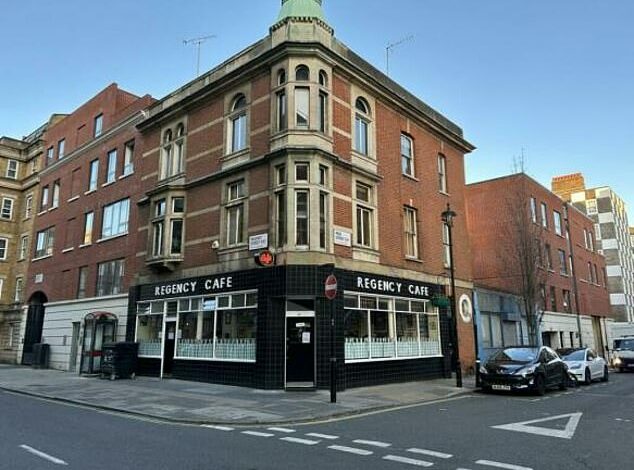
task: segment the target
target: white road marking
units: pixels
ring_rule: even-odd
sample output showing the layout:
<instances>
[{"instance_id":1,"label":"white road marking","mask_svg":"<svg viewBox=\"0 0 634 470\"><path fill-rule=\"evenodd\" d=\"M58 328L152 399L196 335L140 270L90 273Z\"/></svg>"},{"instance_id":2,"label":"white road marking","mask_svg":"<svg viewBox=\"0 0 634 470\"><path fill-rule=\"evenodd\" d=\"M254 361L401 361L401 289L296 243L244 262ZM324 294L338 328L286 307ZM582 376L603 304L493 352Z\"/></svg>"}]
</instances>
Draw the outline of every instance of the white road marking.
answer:
<instances>
[{"instance_id":1,"label":"white road marking","mask_svg":"<svg viewBox=\"0 0 634 470\"><path fill-rule=\"evenodd\" d=\"M533 470L532 468L499 462L486 460L479 460L475 462L476 464L509 470Z\"/></svg>"},{"instance_id":2,"label":"white road marking","mask_svg":"<svg viewBox=\"0 0 634 470\"><path fill-rule=\"evenodd\" d=\"M289 433L294 433L295 431L296 430L286 428L278 427L269 427L268 430L276 432Z\"/></svg>"},{"instance_id":3,"label":"white road marking","mask_svg":"<svg viewBox=\"0 0 634 470\"><path fill-rule=\"evenodd\" d=\"M554 416L539 419L507 424L505 425L492 426L492 428L496 429L527 433L551 437L555 437L567 439L571 439L574 435L582 415L581 411L576 413L572 413ZM565 429L563 430L534 426L530 426L530 424L541 423L562 419L564 418L568 418Z\"/></svg>"},{"instance_id":4,"label":"white road marking","mask_svg":"<svg viewBox=\"0 0 634 470\"><path fill-rule=\"evenodd\" d=\"M226 426L212 425L202 425L202 427L218 430L223 431L229 432L234 430L234 428Z\"/></svg>"},{"instance_id":5,"label":"white road marking","mask_svg":"<svg viewBox=\"0 0 634 470\"><path fill-rule=\"evenodd\" d=\"M414 448L409 448L411 449L407 449L408 452L420 454L427 455L444 459L448 459L453 457L453 455L436 451L431 450Z\"/></svg>"},{"instance_id":6,"label":"white road marking","mask_svg":"<svg viewBox=\"0 0 634 470\"><path fill-rule=\"evenodd\" d=\"M319 443L320 441L304 439L291 437L283 437L279 439L282 440L289 442L307 445L315 445Z\"/></svg>"},{"instance_id":7,"label":"white road marking","mask_svg":"<svg viewBox=\"0 0 634 470\"><path fill-rule=\"evenodd\" d=\"M382 458L386 460L402 463L423 467L428 467L433 466L433 463L431 462L420 460L392 455L387 455Z\"/></svg>"},{"instance_id":8,"label":"white road marking","mask_svg":"<svg viewBox=\"0 0 634 470\"><path fill-rule=\"evenodd\" d=\"M62 465L67 467L68 463L62 460L45 453L27 445L23 445L18 446L21 448L32 454L37 456L48 461L57 465Z\"/></svg>"},{"instance_id":9,"label":"white road marking","mask_svg":"<svg viewBox=\"0 0 634 470\"><path fill-rule=\"evenodd\" d=\"M349 447L343 446L334 445L327 447L330 449L341 451L358 455L367 456L373 454L373 452L368 450Z\"/></svg>"},{"instance_id":10,"label":"white road marking","mask_svg":"<svg viewBox=\"0 0 634 470\"><path fill-rule=\"evenodd\" d=\"M330 440L334 440L339 438L339 436L330 435L326 434L314 433L308 433L305 435L312 437L320 438Z\"/></svg>"},{"instance_id":11,"label":"white road marking","mask_svg":"<svg viewBox=\"0 0 634 470\"><path fill-rule=\"evenodd\" d=\"M274 434L255 431L242 431L243 434L245 434L260 437L270 437L274 436Z\"/></svg>"},{"instance_id":12,"label":"white road marking","mask_svg":"<svg viewBox=\"0 0 634 470\"><path fill-rule=\"evenodd\" d=\"M382 448L386 448L392 446L390 445L392 444L379 441L363 440L354 440L353 442L357 444L366 445Z\"/></svg>"}]
</instances>

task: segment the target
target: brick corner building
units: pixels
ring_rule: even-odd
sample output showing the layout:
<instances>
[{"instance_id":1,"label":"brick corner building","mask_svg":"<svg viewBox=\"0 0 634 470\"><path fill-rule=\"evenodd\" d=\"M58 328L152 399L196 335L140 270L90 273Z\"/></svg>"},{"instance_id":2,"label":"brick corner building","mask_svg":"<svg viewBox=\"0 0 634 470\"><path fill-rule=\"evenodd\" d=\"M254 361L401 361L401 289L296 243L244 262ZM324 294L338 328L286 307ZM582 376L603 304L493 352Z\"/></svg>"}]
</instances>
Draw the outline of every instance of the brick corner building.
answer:
<instances>
[{"instance_id":1,"label":"brick corner building","mask_svg":"<svg viewBox=\"0 0 634 470\"><path fill-rule=\"evenodd\" d=\"M448 204L460 215L453 229L457 283L465 320L459 321L461 352L467 365L473 364L473 329L470 316L471 271L464 202L464 155L473 149L459 127L423 103L339 42L324 18L320 0L286 0L268 36L149 107L148 117L138 124L143 157L139 166L142 198L138 201L137 276L129 302L128 339L139 341L143 374L265 388L328 387L331 346L339 362L339 388L441 376L450 372L451 327L447 314L433 303L447 288L448 245L440 214ZM332 271L338 278L338 295L332 302L324 297L324 280ZM273 265L262 267L256 261L263 254ZM331 330L331 308L335 311L335 331Z\"/></svg>"}]
</instances>

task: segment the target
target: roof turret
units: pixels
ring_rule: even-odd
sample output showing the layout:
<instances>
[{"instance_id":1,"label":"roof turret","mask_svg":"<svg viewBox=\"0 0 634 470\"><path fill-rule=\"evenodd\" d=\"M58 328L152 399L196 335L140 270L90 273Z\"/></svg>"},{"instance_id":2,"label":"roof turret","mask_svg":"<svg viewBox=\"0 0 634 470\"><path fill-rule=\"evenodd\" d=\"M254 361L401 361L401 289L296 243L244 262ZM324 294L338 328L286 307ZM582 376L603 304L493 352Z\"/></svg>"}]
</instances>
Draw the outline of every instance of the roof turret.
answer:
<instances>
[{"instance_id":1,"label":"roof turret","mask_svg":"<svg viewBox=\"0 0 634 470\"><path fill-rule=\"evenodd\" d=\"M279 22L289 18L315 18L320 20L325 23L325 19L322 8L322 0L282 0L282 7L277 20Z\"/></svg>"}]
</instances>

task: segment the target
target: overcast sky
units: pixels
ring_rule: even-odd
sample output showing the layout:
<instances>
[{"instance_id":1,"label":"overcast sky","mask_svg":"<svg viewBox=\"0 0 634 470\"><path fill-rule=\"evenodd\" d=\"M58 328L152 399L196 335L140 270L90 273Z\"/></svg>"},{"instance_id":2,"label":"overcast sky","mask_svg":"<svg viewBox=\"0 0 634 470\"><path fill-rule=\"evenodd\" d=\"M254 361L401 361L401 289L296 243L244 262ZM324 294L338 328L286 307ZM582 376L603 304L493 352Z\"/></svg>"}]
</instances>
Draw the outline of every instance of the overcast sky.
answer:
<instances>
[{"instance_id":1,"label":"overcast sky","mask_svg":"<svg viewBox=\"0 0 634 470\"><path fill-rule=\"evenodd\" d=\"M385 46L410 35L414 38L393 49L390 67L391 77L463 128L467 139L479 148L467 158L467 181L471 182L511 173L514 159L524 154L526 171L549 188L551 176L582 171L589 186L610 185L628 202L632 220L634 199L634 0L324 0L325 13L338 38L381 70L385 69ZM3 25L0 29L0 135L22 137L44 123L52 112L70 112L113 81L137 95L148 93L159 98L195 77L196 48L182 44L184 39L209 35L217 35L202 46L201 63L204 71L267 34L279 11L280 0L246 0L225 2L218 0L111 0L104 2L80 0L6 0L2 6Z\"/></svg>"}]
</instances>

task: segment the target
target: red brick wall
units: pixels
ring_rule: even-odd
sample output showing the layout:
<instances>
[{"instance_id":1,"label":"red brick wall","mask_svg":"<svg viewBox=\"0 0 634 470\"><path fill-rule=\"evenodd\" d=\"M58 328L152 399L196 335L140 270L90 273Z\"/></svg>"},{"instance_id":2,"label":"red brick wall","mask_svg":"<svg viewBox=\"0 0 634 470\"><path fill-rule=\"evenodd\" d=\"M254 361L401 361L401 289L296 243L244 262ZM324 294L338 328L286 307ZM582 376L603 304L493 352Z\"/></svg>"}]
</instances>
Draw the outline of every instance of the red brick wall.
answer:
<instances>
[{"instance_id":1,"label":"red brick wall","mask_svg":"<svg viewBox=\"0 0 634 470\"><path fill-rule=\"evenodd\" d=\"M520 295L519 282L520 270L509 251L518 243L509 227L513 224L512 211L525 210L527 224L532 224L529 217L530 197L535 197L537 208L537 225L541 223L541 203L545 202L547 206L548 229L535 229L543 244L550 244L553 269L544 275L547 295L547 309L551 311L550 287L555 286L557 311L563 312L563 289L569 290L571 294L572 311L576 313L573 278L568 267L568 275L561 275L558 250L565 250L567 264L570 253L565 235L564 202L557 196L526 176L514 175L467 186L467 216L473 256L473 274L475 284L483 287L510 292ZM583 238L583 227L593 233L592 220L573 208L569 208L571 238L580 304L581 314L604 315L609 314L609 300L606 288L582 282L587 278L587 261L595 262L603 280L604 257L585 248ZM562 236L555 234L553 218L553 209L562 214ZM525 205L521 208L515 199L522 192Z\"/></svg>"},{"instance_id":2,"label":"red brick wall","mask_svg":"<svg viewBox=\"0 0 634 470\"><path fill-rule=\"evenodd\" d=\"M34 231L31 243L35 246L38 231L55 225L55 239L53 256L30 263L27 287L27 300L34 291L43 291L51 302L75 298L77 292L79 267L89 265L86 292L86 297L95 296L97 264L101 262L125 258L124 293L130 284L136 268L135 261L136 237L138 224L136 203L140 197L139 168L141 157L142 139L133 126L126 127L95 147L75 156L70 155L77 145L68 145L74 141L71 137L80 123L85 123L89 131L88 138L92 139L94 117L101 112L104 116L104 132L117 123L111 117L117 112L115 103L122 92L112 85L50 129L45 138L46 146L55 145L60 138L66 136L66 157L54 167L41 173L41 187L49 185L49 208L52 195L53 181L60 180L59 207L38 214L34 223ZM130 197L130 211L128 235L98 243L101 234L103 206ZM123 172L124 145L134 139L135 143L134 160L135 174L119 179ZM125 93L127 114L120 114L120 120L125 119L151 104L153 100L148 95L129 103L130 94ZM117 149L116 181L112 184L104 186L107 164L107 152ZM87 195L90 161L100 159L98 190ZM94 211L92 245L80 248L83 238L85 213ZM81 179L73 185L79 190L79 198L71 202L73 182L73 173ZM44 273L44 282L35 284L34 280L37 273ZM39 211L41 201L34 201L34 210ZM73 250L65 253L61 251L72 246Z\"/></svg>"}]
</instances>

